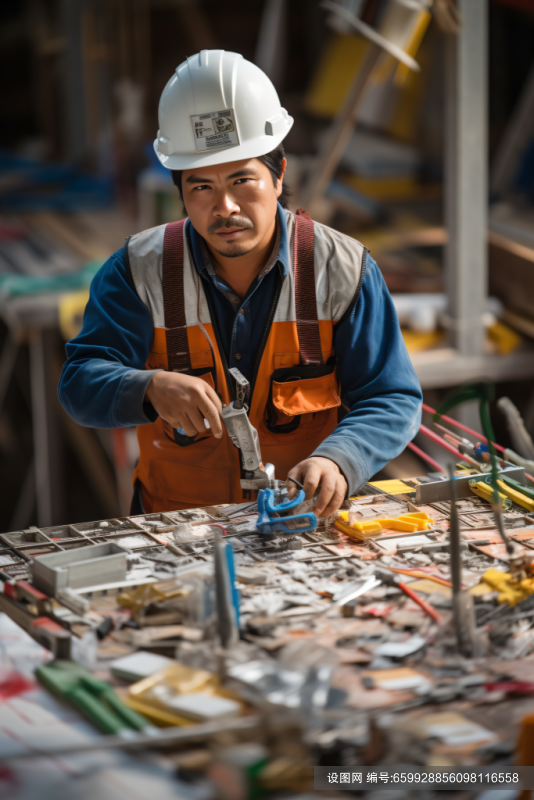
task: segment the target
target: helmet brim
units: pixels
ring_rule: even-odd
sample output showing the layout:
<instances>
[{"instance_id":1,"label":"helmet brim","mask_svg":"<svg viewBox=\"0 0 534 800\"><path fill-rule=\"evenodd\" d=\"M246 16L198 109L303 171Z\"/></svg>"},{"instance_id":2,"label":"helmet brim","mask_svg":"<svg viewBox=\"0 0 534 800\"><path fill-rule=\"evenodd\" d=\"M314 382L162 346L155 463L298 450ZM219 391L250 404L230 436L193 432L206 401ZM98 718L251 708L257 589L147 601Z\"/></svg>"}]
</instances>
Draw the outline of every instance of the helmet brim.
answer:
<instances>
[{"instance_id":1,"label":"helmet brim","mask_svg":"<svg viewBox=\"0 0 534 800\"><path fill-rule=\"evenodd\" d=\"M157 149L158 142L156 138L153 144L155 152L162 166L170 170L178 170L193 169L205 166L205 167L255 158L265 155L277 147L289 133L293 124L293 119L289 116L286 130L276 135L264 135L241 144L223 149L198 153L163 155Z\"/></svg>"}]
</instances>

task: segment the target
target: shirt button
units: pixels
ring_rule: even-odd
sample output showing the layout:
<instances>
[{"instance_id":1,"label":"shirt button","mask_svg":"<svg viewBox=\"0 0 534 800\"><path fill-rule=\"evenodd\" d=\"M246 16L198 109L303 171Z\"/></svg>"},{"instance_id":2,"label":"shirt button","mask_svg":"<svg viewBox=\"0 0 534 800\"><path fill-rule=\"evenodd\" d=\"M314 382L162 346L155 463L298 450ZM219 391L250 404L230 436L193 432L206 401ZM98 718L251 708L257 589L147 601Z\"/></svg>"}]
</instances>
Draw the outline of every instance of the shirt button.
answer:
<instances>
[{"instance_id":1,"label":"shirt button","mask_svg":"<svg viewBox=\"0 0 534 800\"><path fill-rule=\"evenodd\" d=\"M240 360L241 359L241 355L239 354L235 354L235 358L236 360Z\"/></svg>"}]
</instances>

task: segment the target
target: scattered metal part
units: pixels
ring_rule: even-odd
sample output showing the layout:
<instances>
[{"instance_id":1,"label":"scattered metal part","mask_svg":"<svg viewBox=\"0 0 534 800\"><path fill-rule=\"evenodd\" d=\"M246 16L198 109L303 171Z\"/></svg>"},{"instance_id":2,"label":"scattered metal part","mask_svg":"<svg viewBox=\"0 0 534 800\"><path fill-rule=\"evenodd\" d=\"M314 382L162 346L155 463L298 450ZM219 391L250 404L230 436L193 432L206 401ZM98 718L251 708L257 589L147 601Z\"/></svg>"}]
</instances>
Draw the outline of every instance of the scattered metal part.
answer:
<instances>
[{"instance_id":1,"label":"scattered metal part","mask_svg":"<svg viewBox=\"0 0 534 800\"><path fill-rule=\"evenodd\" d=\"M457 481L454 474L454 466L448 465L449 479L448 489L450 493L451 506L450 517L450 567L453 597L453 613L456 636L459 650L465 657L473 657L475 653L475 634L476 622L474 612L473 596L466 591L462 591L461 572L460 529L456 504L457 498Z\"/></svg>"}]
</instances>

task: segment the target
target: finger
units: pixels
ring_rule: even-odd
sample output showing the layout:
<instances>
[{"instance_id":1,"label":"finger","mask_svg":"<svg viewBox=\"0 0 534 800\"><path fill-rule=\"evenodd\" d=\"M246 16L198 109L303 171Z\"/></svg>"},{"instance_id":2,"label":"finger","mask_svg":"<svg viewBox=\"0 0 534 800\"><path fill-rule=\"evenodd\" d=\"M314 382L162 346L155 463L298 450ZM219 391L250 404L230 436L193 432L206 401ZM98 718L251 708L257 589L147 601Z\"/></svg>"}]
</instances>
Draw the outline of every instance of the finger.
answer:
<instances>
[{"instance_id":1,"label":"finger","mask_svg":"<svg viewBox=\"0 0 534 800\"><path fill-rule=\"evenodd\" d=\"M322 477L322 470L315 462L307 462L302 481L305 493L306 499L310 499L314 497Z\"/></svg>"},{"instance_id":2,"label":"finger","mask_svg":"<svg viewBox=\"0 0 534 800\"><path fill-rule=\"evenodd\" d=\"M306 472L306 461L302 461L287 472L288 481L286 480L287 493L289 500L292 500L300 490L289 478L293 478L300 483L304 480L304 476Z\"/></svg>"},{"instance_id":3,"label":"finger","mask_svg":"<svg viewBox=\"0 0 534 800\"><path fill-rule=\"evenodd\" d=\"M189 415L184 413L182 419L182 427L186 436L195 437L198 431L194 424L189 417ZM202 425L202 429L206 430L202 420L201 419Z\"/></svg>"},{"instance_id":4,"label":"finger","mask_svg":"<svg viewBox=\"0 0 534 800\"><path fill-rule=\"evenodd\" d=\"M313 508L314 513L318 516L324 516L324 511L332 499L336 489L336 477L330 473L327 472L322 474L321 479L321 489L317 500Z\"/></svg>"},{"instance_id":5,"label":"finger","mask_svg":"<svg viewBox=\"0 0 534 800\"><path fill-rule=\"evenodd\" d=\"M191 423L195 428L195 433L206 433L206 427L204 421L204 417L198 408L190 407L187 411L187 415Z\"/></svg>"},{"instance_id":6,"label":"finger","mask_svg":"<svg viewBox=\"0 0 534 800\"><path fill-rule=\"evenodd\" d=\"M222 427L220 414L215 406L207 396L203 403L199 408L204 417L208 421L212 434L217 438L222 438Z\"/></svg>"},{"instance_id":7,"label":"finger","mask_svg":"<svg viewBox=\"0 0 534 800\"><path fill-rule=\"evenodd\" d=\"M336 487L333 495L330 501L324 510L323 514L325 517L329 516L339 510L343 503L346 493L347 485L343 476L338 476L336 483Z\"/></svg>"},{"instance_id":8,"label":"finger","mask_svg":"<svg viewBox=\"0 0 534 800\"><path fill-rule=\"evenodd\" d=\"M222 409L222 405L221 401L219 397L213 388L206 383L206 395L208 398L214 405L219 414Z\"/></svg>"},{"instance_id":9,"label":"finger","mask_svg":"<svg viewBox=\"0 0 534 800\"><path fill-rule=\"evenodd\" d=\"M168 424L174 429L179 429L183 428L182 419L174 415L164 415L160 413L159 415L162 420Z\"/></svg>"}]
</instances>

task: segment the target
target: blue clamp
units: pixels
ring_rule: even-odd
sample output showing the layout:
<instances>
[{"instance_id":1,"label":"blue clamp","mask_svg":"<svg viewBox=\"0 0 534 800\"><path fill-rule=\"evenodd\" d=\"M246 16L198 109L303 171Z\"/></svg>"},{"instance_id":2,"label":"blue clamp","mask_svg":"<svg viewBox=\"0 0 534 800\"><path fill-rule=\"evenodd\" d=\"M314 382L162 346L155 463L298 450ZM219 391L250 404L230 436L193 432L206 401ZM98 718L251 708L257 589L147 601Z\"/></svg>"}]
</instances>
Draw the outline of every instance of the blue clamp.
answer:
<instances>
[{"instance_id":1,"label":"blue clamp","mask_svg":"<svg viewBox=\"0 0 534 800\"><path fill-rule=\"evenodd\" d=\"M259 491L258 498L258 504L259 516L256 525L257 530L264 535L271 535L274 531L278 531L288 534L297 534L317 529L318 523L317 517L311 512L279 518L271 518L270 514L274 514L294 508L301 504L305 498L305 492L300 490L294 499L276 505L274 502L274 491L269 488ZM307 524L294 528L288 528L285 523L294 521L297 520L307 520Z\"/></svg>"}]
</instances>

